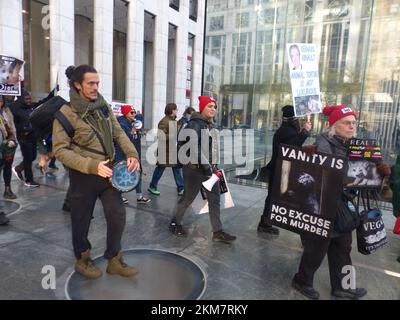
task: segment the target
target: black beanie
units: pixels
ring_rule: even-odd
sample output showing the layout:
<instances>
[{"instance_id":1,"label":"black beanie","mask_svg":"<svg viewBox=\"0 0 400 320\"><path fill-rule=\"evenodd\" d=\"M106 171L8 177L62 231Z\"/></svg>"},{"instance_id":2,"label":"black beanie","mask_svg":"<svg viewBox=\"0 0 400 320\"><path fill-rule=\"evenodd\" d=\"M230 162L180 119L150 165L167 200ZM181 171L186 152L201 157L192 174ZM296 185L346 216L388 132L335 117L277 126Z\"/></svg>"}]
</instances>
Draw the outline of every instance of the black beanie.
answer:
<instances>
[{"instance_id":1,"label":"black beanie","mask_svg":"<svg viewBox=\"0 0 400 320\"><path fill-rule=\"evenodd\" d=\"M294 107L291 105L285 105L282 109L284 119L285 118L291 118L295 116L294 111Z\"/></svg>"}]
</instances>

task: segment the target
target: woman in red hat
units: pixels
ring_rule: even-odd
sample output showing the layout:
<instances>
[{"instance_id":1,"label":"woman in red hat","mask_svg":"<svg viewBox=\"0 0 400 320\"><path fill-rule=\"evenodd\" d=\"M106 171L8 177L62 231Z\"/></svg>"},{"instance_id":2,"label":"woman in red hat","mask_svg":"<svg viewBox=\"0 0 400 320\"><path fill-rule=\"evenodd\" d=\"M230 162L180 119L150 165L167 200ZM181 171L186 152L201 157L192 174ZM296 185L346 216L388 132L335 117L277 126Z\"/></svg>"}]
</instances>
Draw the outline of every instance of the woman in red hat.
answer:
<instances>
[{"instance_id":1,"label":"woman in red hat","mask_svg":"<svg viewBox=\"0 0 400 320\"><path fill-rule=\"evenodd\" d=\"M352 261L350 256L352 241L352 232L340 233L336 230L335 224L330 238L316 240L315 237L311 237L306 234L302 234L301 237L304 249L299 268L297 273L294 277L292 283L293 287L304 295L311 299L319 299L319 293L314 289L313 284L314 275L327 254L328 260L332 296L340 298L359 299L367 294L367 290L363 288L348 289L342 288L342 282L343 278L346 274L342 272L344 266L352 266ZM347 157L347 145L349 140L354 136L356 128L356 114L350 107L343 105L337 105L335 106L328 106L323 109L323 114L329 117L329 126L328 130L317 137L316 146L319 152L338 156ZM386 175L388 167L386 164L382 164L378 169L379 174ZM342 192L346 193L345 188Z\"/></svg>"}]
</instances>

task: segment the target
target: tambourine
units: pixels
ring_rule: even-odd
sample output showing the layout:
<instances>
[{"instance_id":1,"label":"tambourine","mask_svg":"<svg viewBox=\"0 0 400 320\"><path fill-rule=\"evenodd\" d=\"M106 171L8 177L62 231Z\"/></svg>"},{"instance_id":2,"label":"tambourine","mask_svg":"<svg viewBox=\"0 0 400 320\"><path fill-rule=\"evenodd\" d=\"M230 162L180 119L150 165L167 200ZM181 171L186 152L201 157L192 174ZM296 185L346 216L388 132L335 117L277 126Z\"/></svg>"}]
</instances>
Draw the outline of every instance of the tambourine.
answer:
<instances>
[{"instance_id":1,"label":"tambourine","mask_svg":"<svg viewBox=\"0 0 400 320\"><path fill-rule=\"evenodd\" d=\"M110 179L112 186L119 191L124 192L129 192L135 189L139 182L140 178L140 171L136 171L130 172L128 171L127 162L125 161L120 161L115 164L112 169L113 173L112 177Z\"/></svg>"}]
</instances>

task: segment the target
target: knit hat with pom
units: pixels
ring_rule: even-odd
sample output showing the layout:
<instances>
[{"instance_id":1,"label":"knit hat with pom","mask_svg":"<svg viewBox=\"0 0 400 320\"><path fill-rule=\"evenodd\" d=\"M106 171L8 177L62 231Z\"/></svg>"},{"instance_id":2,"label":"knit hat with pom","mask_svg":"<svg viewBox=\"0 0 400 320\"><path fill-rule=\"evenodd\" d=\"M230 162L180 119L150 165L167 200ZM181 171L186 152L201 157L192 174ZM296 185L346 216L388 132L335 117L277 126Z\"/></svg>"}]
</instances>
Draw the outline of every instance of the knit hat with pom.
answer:
<instances>
[{"instance_id":1,"label":"knit hat with pom","mask_svg":"<svg viewBox=\"0 0 400 320\"><path fill-rule=\"evenodd\" d=\"M213 98L209 96L199 96L199 108L200 114L204 109L210 102L214 102L217 106L216 100Z\"/></svg>"},{"instance_id":2,"label":"knit hat with pom","mask_svg":"<svg viewBox=\"0 0 400 320\"><path fill-rule=\"evenodd\" d=\"M329 125L331 126L336 122L341 119L348 116L352 115L355 117L357 117L356 113L349 107L345 105L336 105L334 106L328 106L324 107L322 111L325 116L329 116Z\"/></svg>"},{"instance_id":3,"label":"knit hat with pom","mask_svg":"<svg viewBox=\"0 0 400 320\"><path fill-rule=\"evenodd\" d=\"M130 105L125 105L121 106L121 112L125 117L130 111L134 110L132 106Z\"/></svg>"}]
</instances>

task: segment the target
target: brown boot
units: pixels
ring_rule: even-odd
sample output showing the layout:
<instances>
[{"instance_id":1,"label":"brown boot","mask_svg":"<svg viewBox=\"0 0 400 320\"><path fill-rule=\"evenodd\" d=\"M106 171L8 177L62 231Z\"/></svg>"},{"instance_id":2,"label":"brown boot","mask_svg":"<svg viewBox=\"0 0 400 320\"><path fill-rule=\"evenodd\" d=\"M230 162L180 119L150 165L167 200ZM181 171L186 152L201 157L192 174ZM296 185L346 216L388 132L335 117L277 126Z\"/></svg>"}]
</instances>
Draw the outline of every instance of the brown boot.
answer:
<instances>
[{"instance_id":1,"label":"brown boot","mask_svg":"<svg viewBox=\"0 0 400 320\"><path fill-rule=\"evenodd\" d=\"M91 279L96 279L102 276L102 271L96 266L93 263L90 256L90 250L88 250L82 253L81 254L81 259L78 260L75 264L75 271L79 273L85 277Z\"/></svg>"},{"instance_id":2,"label":"brown boot","mask_svg":"<svg viewBox=\"0 0 400 320\"><path fill-rule=\"evenodd\" d=\"M138 270L134 267L129 266L125 264L122 258L122 254L120 251L115 257L109 260L108 261L106 272L110 274L118 274L124 277L131 277L137 274Z\"/></svg>"}]
</instances>

